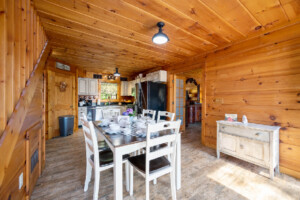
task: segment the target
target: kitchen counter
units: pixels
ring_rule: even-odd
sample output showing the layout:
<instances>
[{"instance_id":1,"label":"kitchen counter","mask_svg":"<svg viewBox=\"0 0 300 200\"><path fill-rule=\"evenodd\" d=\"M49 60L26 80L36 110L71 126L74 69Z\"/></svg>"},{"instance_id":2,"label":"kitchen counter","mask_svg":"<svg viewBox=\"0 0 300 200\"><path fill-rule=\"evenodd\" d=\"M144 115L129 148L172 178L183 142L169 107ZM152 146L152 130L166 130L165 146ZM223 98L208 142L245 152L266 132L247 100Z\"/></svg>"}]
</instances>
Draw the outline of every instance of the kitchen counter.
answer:
<instances>
[{"instance_id":1,"label":"kitchen counter","mask_svg":"<svg viewBox=\"0 0 300 200\"><path fill-rule=\"evenodd\" d=\"M99 114L102 113L101 110L118 109L120 110L120 114L121 114L126 111L127 107L127 105L123 105L119 106L120 105L102 105L98 106L78 106L78 117L82 113L84 113L87 117L89 121L101 120L100 119L103 114ZM81 124L80 117L79 117L78 118L78 125L80 126ZM100 118L98 118L99 116Z\"/></svg>"},{"instance_id":2,"label":"kitchen counter","mask_svg":"<svg viewBox=\"0 0 300 200\"><path fill-rule=\"evenodd\" d=\"M123 107L128 105L98 105L94 106L77 106L81 108L84 107L88 108L99 107L105 108L106 107Z\"/></svg>"}]
</instances>

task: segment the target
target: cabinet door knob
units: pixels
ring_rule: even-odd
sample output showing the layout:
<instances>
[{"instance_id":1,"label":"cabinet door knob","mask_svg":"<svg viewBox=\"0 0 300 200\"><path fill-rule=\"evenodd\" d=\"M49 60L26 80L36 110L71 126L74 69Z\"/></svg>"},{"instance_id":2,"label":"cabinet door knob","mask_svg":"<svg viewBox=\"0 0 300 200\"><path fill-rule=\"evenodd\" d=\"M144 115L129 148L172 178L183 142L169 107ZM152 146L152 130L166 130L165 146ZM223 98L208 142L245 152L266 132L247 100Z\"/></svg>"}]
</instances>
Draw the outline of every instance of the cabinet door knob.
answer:
<instances>
[{"instance_id":1,"label":"cabinet door knob","mask_svg":"<svg viewBox=\"0 0 300 200\"><path fill-rule=\"evenodd\" d=\"M244 146L240 144L240 149L243 149L244 147Z\"/></svg>"},{"instance_id":2,"label":"cabinet door knob","mask_svg":"<svg viewBox=\"0 0 300 200\"><path fill-rule=\"evenodd\" d=\"M258 132L254 135L258 136L262 133Z\"/></svg>"}]
</instances>

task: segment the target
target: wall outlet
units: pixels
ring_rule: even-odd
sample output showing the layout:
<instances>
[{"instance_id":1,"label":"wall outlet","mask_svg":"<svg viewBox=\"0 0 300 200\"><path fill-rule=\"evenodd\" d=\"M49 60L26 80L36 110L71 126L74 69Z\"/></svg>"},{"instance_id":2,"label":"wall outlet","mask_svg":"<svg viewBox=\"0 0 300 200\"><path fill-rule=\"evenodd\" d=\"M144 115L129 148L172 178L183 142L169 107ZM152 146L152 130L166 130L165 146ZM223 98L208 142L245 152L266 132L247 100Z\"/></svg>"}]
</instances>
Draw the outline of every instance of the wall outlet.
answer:
<instances>
[{"instance_id":1,"label":"wall outlet","mask_svg":"<svg viewBox=\"0 0 300 200\"><path fill-rule=\"evenodd\" d=\"M23 172L22 172L19 177L19 191L22 187L23 185Z\"/></svg>"}]
</instances>

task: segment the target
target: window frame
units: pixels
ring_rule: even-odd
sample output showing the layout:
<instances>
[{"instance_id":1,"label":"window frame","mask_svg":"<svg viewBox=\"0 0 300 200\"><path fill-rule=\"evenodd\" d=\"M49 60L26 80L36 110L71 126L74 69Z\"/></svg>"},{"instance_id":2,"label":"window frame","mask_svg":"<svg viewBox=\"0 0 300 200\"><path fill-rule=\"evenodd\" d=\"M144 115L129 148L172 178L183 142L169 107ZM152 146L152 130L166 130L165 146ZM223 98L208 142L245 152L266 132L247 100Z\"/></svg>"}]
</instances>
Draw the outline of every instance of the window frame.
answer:
<instances>
[{"instance_id":1,"label":"window frame","mask_svg":"<svg viewBox=\"0 0 300 200\"><path fill-rule=\"evenodd\" d=\"M117 98L115 99L111 99L110 102L119 102L120 100L120 91L121 89L120 84L120 80L118 79L116 80L103 80L99 81L99 86L98 84L99 88L98 86L99 90L98 88L99 97L101 102L109 102L109 100L107 99L105 100L101 99L101 83L117 83Z\"/></svg>"}]
</instances>

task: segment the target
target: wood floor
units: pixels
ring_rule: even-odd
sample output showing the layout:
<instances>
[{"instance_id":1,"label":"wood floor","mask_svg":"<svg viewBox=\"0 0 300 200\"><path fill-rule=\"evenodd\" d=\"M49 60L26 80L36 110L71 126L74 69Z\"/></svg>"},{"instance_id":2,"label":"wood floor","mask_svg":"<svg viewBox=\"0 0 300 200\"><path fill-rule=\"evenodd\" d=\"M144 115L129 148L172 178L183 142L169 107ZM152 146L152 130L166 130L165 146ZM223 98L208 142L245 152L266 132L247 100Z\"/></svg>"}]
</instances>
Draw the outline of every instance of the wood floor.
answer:
<instances>
[{"instance_id":1,"label":"wood floor","mask_svg":"<svg viewBox=\"0 0 300 200\"><path fill-rule=\"evenodd\" d=\"M268 170L256 166L222 154L221 159L217 160L215 150L205 147L200 144L200 126L192 125L186 131L183 135L182 142L182 188L177 193L178 199L203 200L207 199L212 200L219 200L226 199L230 200L257 199L270 199L286 200L291 199L300 200L300 181L286 175L282 174L276 176L273 181L268 179ZM89 190L85 193L83 189L85 174L85 156L84 139L81 128L79 131L68 137L48 140L46 146L46 167L42 175L39 179L31 197L32 200L39 199L47 200L62 199L92 199L93 189L93 178L89 186ZM151 199L160 200L171 199L169 176L165 176L158 179L157 185L150 184L150 193ZM104 200L113 199L113 169L101 173L100 184L99 199ZM124 187L124 199L128 200L145 199L145 194L144 179L135 172L134 183L134 193L133 198L129 196Z\"/></svg>"}]
</instances>

